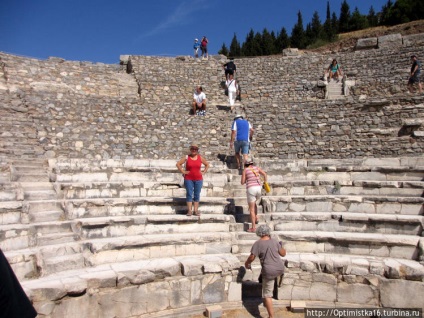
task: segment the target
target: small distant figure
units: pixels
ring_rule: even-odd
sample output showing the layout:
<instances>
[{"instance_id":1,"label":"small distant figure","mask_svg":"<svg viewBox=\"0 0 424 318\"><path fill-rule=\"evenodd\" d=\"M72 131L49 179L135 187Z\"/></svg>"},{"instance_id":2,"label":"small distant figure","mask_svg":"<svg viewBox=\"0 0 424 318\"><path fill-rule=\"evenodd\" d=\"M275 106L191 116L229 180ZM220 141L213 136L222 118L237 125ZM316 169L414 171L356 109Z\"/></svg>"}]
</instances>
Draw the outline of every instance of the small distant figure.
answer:
<instances>
[{"instance_id":1,"label":"small distant figure","mask_svg":"<svg viewBox=\"0 0 424 318\"><path fill-rule=\"evenodd\" d=\"M266 172L259 167L255 166L251 157L248 157L244 164L244 168L241 179L241 184L246 186L246 193L249 212L251 220L252 227L247 230L249 232L256 232L256 224L258 223L257 208L257 202L261 199L262 191L262 184L261 175L263 176L264 182L267 182L267 176Z\"/></svg>"},{"instance_id":2,"label":"small distant figure","mask_svg":"<svg viewBox=\"0 0 424 318\"><path fill-rule=\"evenodd\" d=\"M229 76L229 75L233 75L234 79L235 77L236 69L236 65L233 58L231 58L229 62L225 63L223 66L225 73L226 80L228 80Z\"/></svg>"},{"instance_id":3,"label":"small distant figure","mask_svg":"<svg viewBox=\"0 0 424 318\"><path fill-rule=\"evenodd\" d=\"M235 102L239 92L238 91L238 85L237 81L233 78L233 74L229 74L229 78L226 81L226 86L228 94L229 102L231 109L232 110L233 110Z\"/></svg>"},{"instance_id":4,"label":"small distant figure","mask_svg":"<svg viewBox=\"0 0 424 318\"><path fill-rule=\"evenodd\" d=\"M235 156L237 164L239 170L242 170L243 168L240 152L243 156L243 161L246 162L248 158L248 156L250 149L250 141L252 140L254 129L253 131L253 127L248 120L243 119L243 115L237 114L234 118L234 120L231 128L231 132L230 149L234 148L235 152Z\"/></svg>"},{"instance_id":5,"label":"small distant figure","mask_svg":"<svg viewBox=\"0 0 424 318\"><path fill-rule=\"evenodd\" d=\"M183 174L184 178L184 185L186 189L186 199L187 211L186 215L189 216L195 215L200 217L199 205L200 199L200 195L203 184L203 175L207 172L209 168L209 164L207 160L199 154L199 146L193 142L190 147L190 151L189 154L181 158L176 164L179 171ZM201 169L202 165L205 166L203 170ZM184 170L183 165L186 165Z\"/></svg>"},{"instance_id":6,"label":"small distant figure","mask_svg":"<svg viewBox=\"0 0 424 318\"><path fill-rule=\"evenodd\" d=\"M194 51L194 57L197 58L199 57L198 52L200 48L200 43L197 38L195 40L194 38L194 43L193 47Z\"/></svg>"},{"instance_id":7,"label":"small distant figure","mask_svg":"<svg viewBox=\"0 0 424 318\"><path fill-rule=\"evenodd\" d=\"M286 255L286 251L282 246L282 242L279 242L271 237L271 228L265 224L259 226L256 231L256 235L260 237L253 245L251 249L250 254L245 263L245 269L251 269L251 264L257 257L260 259L260 263L262 267L261 271L262 281L262 295L263 301L268 313L268 318L275 318L272 301L274 287L275 283L274 283L277 278L284 274L284 264L280 256L284 257Z\"/></svg>"},{"instance_id":8,"label":"small distant figure","mask_svg":"<svg viewBox=\"0 0 424 318\"><path fill-rule=\"evenodd\" d=\"M193 95L193 99L192 106L193 115L204 116L205 116L206 112L206 103L207 101L206 96L203 90L202 86L197 86Z\"/></svg>"},{"instance_id":9,"label":"small distant figure","mask_svg":"<svg viewBox=\"0 0 424 318\"><path fill-rule=\"evenodd\" d=\"M333 60L329 67L328 68L327 72L328 72L329 81L333 78L334 78L338 81L339 81L339 77L342 77L342 75L341 67L338 63L336 59L333 59Z\"/></svg>"},{"instance_id":10,"label":"small distant figure","mask_svg":"<svg viewBox=\"0 0 424 318\"><path fill-rule=\"evenodd\" d=\"M410 76L408 82L408 89L411 94L413 91L413 85L418 83L419 93L422 94L422 85L420 81L421 65L420 61L417 59L416 55L412 55L410 58L412 64L410 72Z\"/></svg>"},{"instance_id":11,"label":"small distant figure","mask_svg":"<svg viewBox=\"0 0 424 318\"><path fill-rule=\"evenodd\" d=\"M208 44L208 40L206 36L203 36L201 40L201 50L202 58L206 58L207 60L208 56L208 50L207 48Z\"/></svg>"}]
</instances>

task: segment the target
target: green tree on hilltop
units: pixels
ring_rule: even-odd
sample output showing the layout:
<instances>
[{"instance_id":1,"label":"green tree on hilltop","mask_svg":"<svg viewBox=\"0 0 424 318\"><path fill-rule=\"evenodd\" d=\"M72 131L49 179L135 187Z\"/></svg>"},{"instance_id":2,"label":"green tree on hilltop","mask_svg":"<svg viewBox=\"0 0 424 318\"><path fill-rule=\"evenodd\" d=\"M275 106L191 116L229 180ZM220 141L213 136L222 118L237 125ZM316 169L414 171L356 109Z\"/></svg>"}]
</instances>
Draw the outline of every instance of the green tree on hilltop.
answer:
<instances>
[{"instance_id":1,"label":"green tree on hilltop","mask_svg":"<svg viewBox=\"0 0 424 318\"><path fill-rule=\"evenodd\" d=\"M299 10L298 13L298 19L296 25L293 27L291 35L290 42L292 46L300 49L304 49L306 46L306 37L303 25L303 21L301 12Z\"/></svg>"},{"instance_id":2,"label":"green tree on hilltop","mask_svg":"<svg viewBox=\"0 0 424 318\"><path fill-rule=\"evenodd\" d=\"M368 26L368 21L366 16L361 14L359 11L360 10L356 7L350 19L349 26L349 31L361 30L367 28Z\"/></svg>"},{"instance_id":3,"label":"green tree on hilltop","mask_svg":"<svg viewBox=\"0 0 424 318\"><path fill-rule=\"evenodd\" d=\"M229 55L229 51L225 44L226 43L223 43L221 48L218 52L218 54L220 54L224 55L228 57Z\"/></svg>"},{"instance_id":4,"label":"green tree on hilltop","mask_svg":"<svg viewBox=\"0 0 424 318\"><path fill-rule=\"evenodd\" d=\"M230 53L229 51L230 56L241 56L241 50L240 43L238 42L236 34L234 34L232 41L230 45Z\"/></svg>"},{"instance_id":5,"label":"green tree on hilltop","mask_svg":"<svg viewBox=\"0 0 424 318\"><path fill-rule=\"evenodd\" d=\"M350 12L350 8L346 0L344 0L341 5L341 8L339 18L339 27L338 31L341 33L348 32L349 30L349 23L351 16Z\"/></svg>"},{"instance_id":6,"label":"green tree on hilltop","mask_svg":"<svg viewBox=\"0 0 424 318\"><path fill-rule=\"evenodd\" d=\"M276 37L276 46L275 44L276 49L276 53L281 53L283 49L290 47L290 41L289 37L285 28L283 27Z\"/></svg>"}]
</instances>

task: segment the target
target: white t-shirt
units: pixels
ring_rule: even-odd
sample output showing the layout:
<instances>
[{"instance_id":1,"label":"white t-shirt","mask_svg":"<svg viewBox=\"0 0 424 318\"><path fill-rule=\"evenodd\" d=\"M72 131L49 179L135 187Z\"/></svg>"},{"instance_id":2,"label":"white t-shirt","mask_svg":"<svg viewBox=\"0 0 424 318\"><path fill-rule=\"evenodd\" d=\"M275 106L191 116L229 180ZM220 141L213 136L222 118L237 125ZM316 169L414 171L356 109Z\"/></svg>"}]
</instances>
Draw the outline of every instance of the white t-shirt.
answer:
<instances>
[{"instance_id":1,"label":"white t-shirt","mask_svg":"<svg viewBox=\"0 0 424 318\"><path fill-rule=\"evenodd\" d=\"M206 98L206 96L204 92L200 92L198 95L196 91L193 96L193 99L197 101L196 102L197 104L201 104Z\"/></svg>"},{"instance_id":2,"label":"white t-shirt","mask_svg":"<svg viewBox=\"0 0 424 318\"><path fill-rule=\"evenodd\" d=\"M226 81L226 85L228 89L228 91L236 92L237 91L236 82L233 78L232 80L228 80Z\"/></svg>"}]
</instances>

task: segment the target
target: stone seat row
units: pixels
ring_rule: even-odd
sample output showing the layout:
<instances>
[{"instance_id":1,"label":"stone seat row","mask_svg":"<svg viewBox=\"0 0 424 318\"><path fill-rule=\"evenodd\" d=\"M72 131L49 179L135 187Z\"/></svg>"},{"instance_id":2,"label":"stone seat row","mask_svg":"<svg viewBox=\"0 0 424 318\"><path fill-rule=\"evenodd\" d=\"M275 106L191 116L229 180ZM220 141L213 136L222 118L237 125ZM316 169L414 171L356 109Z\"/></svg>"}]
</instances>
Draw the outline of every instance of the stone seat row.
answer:
<instances>
[{"instance_id":1,"label":"stone seat row","mask_svg":"<svg viewBox=\"0 0 424 318\"><path fill-rule=\"evenodd\" d=\"M138 231L120 236L107 236L106 232L103 237L96 231L89 232L86 228L80 231L81 236L76 233L70 232L62 236L62 243L58 239L49 241L49 234L44 240L43 233L36 234L36 239L43 245L18 248L4 252L15 273L20 280L28 280L46 276L68 270L77 270L111 263L153 259L165 257L190 256L225 253L231 253L233 243L228 222L214 223L208 222L206 226L200 223L191 225L191 232L187 231L183 233L168 231L164 233L158 228L150 233L134 234ZM110 227L118 233L123 229ZM15 242L8 242L11 247ZM181 228L189 229L189 225ZM24 237L19 237L20 243ZM175 223L174 227L179 226ZM84 237L84 235L92 237Z\"/></svg>"},{"instance_id":2,"label":"stone seat row","mask_svg":"<svg viewBox=\"0 0 424 318\"><path fill-rule=\"evenodd\" d=\"M78 219L66 221L57 221L23 224L14 224L0 225L1 240L0 244L0 248L5 251L13 251L18 249L57 244L81 240L111 237L120 237L147 234L157 234L184 233L229 232L234 221L234 217L230 215L214 214L203 214L199 216L188 217L185 215L138 215L101 217Z\"/></svg>"},{"instance_id":3,"label":"stone seat row","mask_svg":"<svg viewBox=\"0 0 424 318\"><path fill-rule=\"evenodd\" d=\"M387 257L394 258L400 258L418 261L420 256L423 255L424 242L422 237L414 235L406 235L375 233L334 232L330 231L286 231L273 231L273 235L283 242L283 246L289 251L296 253L329 253L359 255ZM239 233L237 238L239 251L246 253L250 251L251 246L255 240L255 235L248 233Z\"/></svg>"},{"instance_id":4,"label":"stone seat row","mask_svg":"<svg viewBox=\"0 0 424 318\"><path fill-rule=\"evenodd\" d=\"M23 281L22 285L37 310L39 315L69 317L77 315L85 317L113 317L120 316L124 317L146 315L152 314L159 311L182 308L189 306L241 300L241 287L233 278L239 266L238 258L230 254L216 254L212 255L178 256L169 256L163 255L161 258L123 262L117 261L111 264L102 264L97 266L75 270L64 271L33 280ZM115 301L124 302L129 306L113 306ZM183 298L178 292L183 291ZM60 302L61 306L56 306Z\"/></svg>"},{"instance_id":5,"label":"stone seat row","mask_svg":"<svg viewBox=\"0 0 424 318\"><path fill-rule=\"evenodd\" d=\"M369 233L394 234L404 234L422 236L424 225L424 215L404 215L382 214L336 212L281 212L279 213L270 213L268 222L273 225L274 229L278 231L324 231Z\"/></svg>"},{"instance_id":6,"label":"stone seat row","mask_svg":"<svg viewBox=\"0 0 424 318\"><path fill-rule=\"evenodd\" d=\"M125 198L76 199L63 200L53 199L55 200L21 201L0 201L0 224L6 224L68 220L79 218L117 216L163 214L183 214L187 213L186 208L185 198L159 197L129 197ZM226 198L216 197L203 197L201 203L199 210L201 213L214 214L222 214L226 212L230 203Z\"/></svg>"},{"instance_id":7,"label":"stone seat row","mask_svg":"<svg viewBox=\"0 0 424 318\"><path fill-rule=\"evenodd\" d=\"M424 278L424 265L416 261L403 258L398 258L384 257L373 255L362 255L330 253L296 252L294 251L287 254L284 258L286 268L284 284L289 285L287 279L303 271L310 273L321 273L347 275L358 275L365 276L374 275L384 277L390 279L400 279L420 281ZM260 273L260 263L254 261L251 272L247 271L243 277L243 281L256 280ZM240 260L244 262L250 253L240 253L238 256Z\"/></svg>"}]
</instances>

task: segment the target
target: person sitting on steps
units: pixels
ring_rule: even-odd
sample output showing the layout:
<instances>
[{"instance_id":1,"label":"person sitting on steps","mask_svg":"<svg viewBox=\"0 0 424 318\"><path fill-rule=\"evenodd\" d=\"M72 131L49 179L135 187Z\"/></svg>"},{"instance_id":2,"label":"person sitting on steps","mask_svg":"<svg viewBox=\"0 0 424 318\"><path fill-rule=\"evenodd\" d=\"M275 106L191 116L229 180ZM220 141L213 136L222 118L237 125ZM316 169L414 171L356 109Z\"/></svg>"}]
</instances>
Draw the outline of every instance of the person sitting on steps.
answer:
<instances>
[{"instance_id":1,"label":"person sitting on steps","mask_svg":"<svg viewBox=\"0 0 424 318\"><path fill-rule=\"evenodd\" d=\"M196 115L203 116L206 114L206 103L207 101L205 93L203 93L203 89L202 86L197 86L193 95L192 110L192 115Z\"/></svg>"},{"instance_id":2,"label":"person sitting on steps","mask_svg":"<svg viewBox=\"0 0 424 318\"><path fill-rule=\"evenodd\" d=\"M339 77L342 77L342 73L341 68L336 59L333 59L333 60L329 67L328 68L327 73L328 71L328 81L329 81L333 78L334 78L338 81L339 81Z\"/></svg>"}]
</instances>

